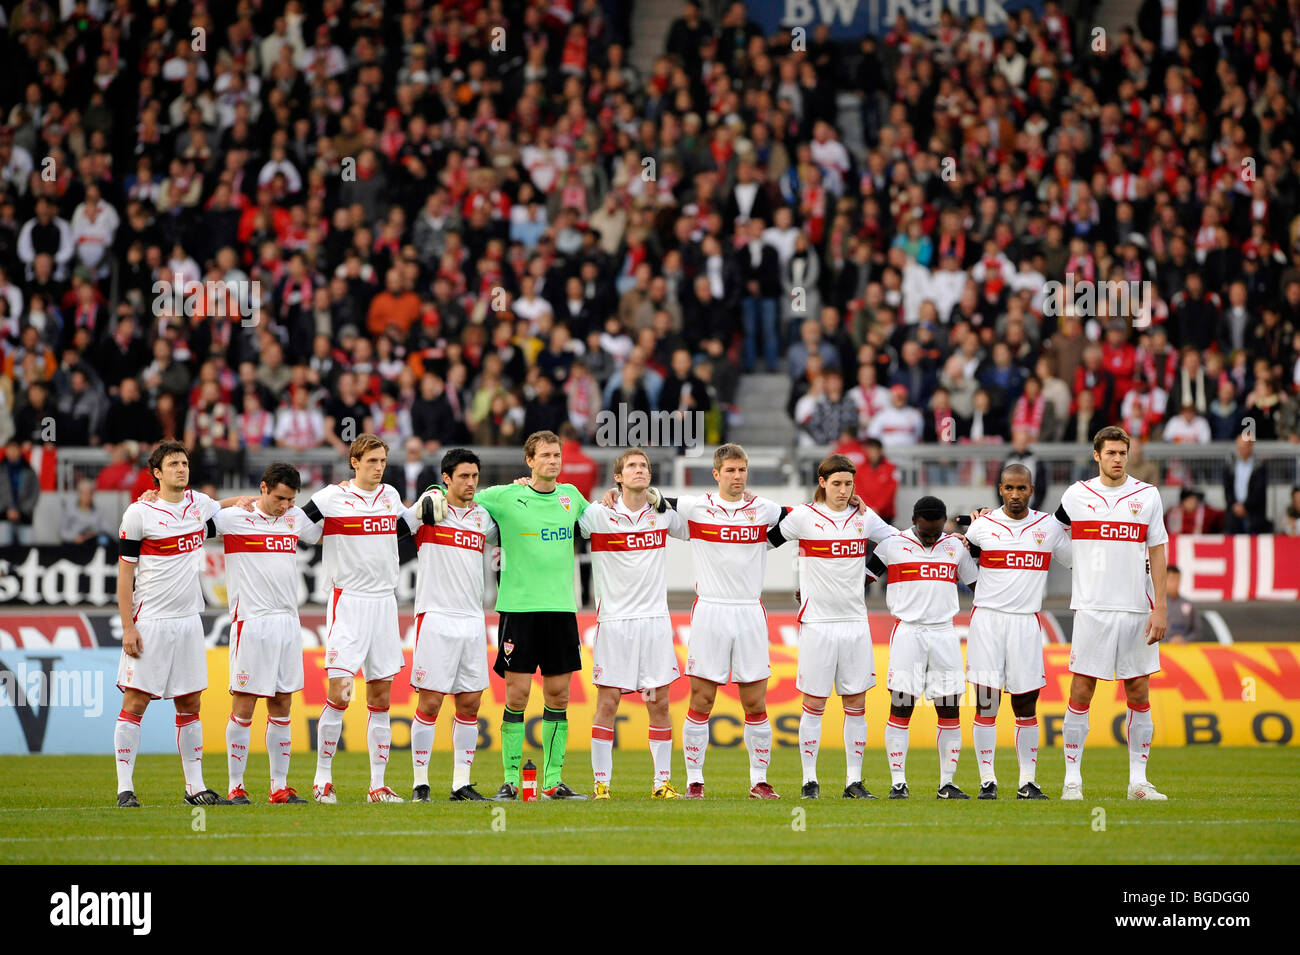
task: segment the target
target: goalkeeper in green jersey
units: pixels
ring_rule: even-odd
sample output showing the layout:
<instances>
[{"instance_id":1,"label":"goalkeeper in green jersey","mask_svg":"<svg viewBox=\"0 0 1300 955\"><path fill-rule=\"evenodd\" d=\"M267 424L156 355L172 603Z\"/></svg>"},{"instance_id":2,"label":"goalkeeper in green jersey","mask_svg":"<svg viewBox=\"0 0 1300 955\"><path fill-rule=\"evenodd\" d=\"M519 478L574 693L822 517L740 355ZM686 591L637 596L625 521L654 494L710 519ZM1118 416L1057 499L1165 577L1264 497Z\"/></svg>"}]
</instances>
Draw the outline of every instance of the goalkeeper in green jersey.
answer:
<instances>
[{"instance_id":1,"label":"goalkeeper in green jersey","mask_svg":"<svg viewBox=\"0 0 1300 955\"><path fill-rule=\"evenodd\" d=\"M573 485L556 483L561 469L561 441L552 431L539 431L529 436L523 450L532 477L527 484L500 485L478 490L474 499L496 522L500 531L501 575L496 607L499 614L498 653L493 669L505 679L506 697L501 734L505 781L495 797L500 800L518 799L524 735L524 714L529 699L533 674L540 668L543 679L543 776L541 796L552 799L588 799L561 781L568 733L567 711L572 673L582 668L574 592L574 526L589 503Z\"/></svg>"}]
</instances>

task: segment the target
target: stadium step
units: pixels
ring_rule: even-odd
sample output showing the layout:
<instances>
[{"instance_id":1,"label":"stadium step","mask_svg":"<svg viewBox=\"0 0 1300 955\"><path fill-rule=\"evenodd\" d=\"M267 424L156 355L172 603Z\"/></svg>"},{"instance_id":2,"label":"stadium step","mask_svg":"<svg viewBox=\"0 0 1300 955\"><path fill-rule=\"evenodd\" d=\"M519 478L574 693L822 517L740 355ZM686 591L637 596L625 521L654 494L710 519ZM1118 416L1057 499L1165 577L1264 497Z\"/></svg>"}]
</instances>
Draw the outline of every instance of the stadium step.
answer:
<instances>
[{"instance_id":1,"label":"stadium step","mask_svg":"<svg viewBox=\"0 0 1300 955\"><path fill-rule=\"evenodd\" d=\"M786 410L792 382L785 373L753 373L741 377L735 399L740 419L728 432L729 439L743 444L791 447L795 439L795 428Z\"/></svg>"},{"instance_id":2,"label":"stadium step","mask_svg":"<svg viewBox=\"0 0 1300 955\"><path fill-rule=\"evenodd\" d=\"M669 31L673 21L681 15L681 0L638 0L633 11L630 32L632 40L629 61L641 74L643 81L651 75L655 60L664 54Z\"/></svg>"}]
</instances>

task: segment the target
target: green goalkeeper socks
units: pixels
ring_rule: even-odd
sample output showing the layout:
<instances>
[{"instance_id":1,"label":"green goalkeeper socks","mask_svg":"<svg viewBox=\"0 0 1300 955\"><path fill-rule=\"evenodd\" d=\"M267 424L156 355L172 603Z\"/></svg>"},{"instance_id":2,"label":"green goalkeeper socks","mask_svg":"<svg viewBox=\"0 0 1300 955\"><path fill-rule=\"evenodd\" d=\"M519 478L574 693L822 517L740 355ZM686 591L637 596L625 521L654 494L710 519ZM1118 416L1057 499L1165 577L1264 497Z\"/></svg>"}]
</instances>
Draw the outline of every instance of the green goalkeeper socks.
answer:
<instances>
[{"instance_id":1,"label":"green goalkeeper socks","mask_svg":"<svg viewBox=\"0 0 1300 955\"><path fill-rule=\"evenodd\" d=\"M520 771L525 733L524 718L524 711L517 711L504 707L501 730L504 781L518 788L520 784Z\"/></svg>"},{"instance_id":2,"label":"green goalkeeper socks","mask_svg":"<svg viewBox=\"0 0 1300 955\"><path fill-rule=\"evenodd\" d=\"M561 781L568 734L567 710L545 707L542 720L544 774L543 789L551 789Z\"/></svg>"}]
</instances>

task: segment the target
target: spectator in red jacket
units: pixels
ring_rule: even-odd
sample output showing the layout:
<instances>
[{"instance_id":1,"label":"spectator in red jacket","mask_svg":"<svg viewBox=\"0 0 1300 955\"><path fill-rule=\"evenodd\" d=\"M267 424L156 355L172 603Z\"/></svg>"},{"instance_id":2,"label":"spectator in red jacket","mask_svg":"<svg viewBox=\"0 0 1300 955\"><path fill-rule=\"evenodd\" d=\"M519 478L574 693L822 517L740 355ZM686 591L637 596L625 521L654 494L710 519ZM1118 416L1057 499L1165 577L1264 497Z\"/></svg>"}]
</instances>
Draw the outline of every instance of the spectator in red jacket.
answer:
<instances>
[{"instance_id":1,"label":"spectator in red jacket","mask_svg":"<svg viewBox=\"0 0 1300 955\"><path fill-rule=\"evenodd\" d=\"M866 463L859 466L855 479L855 487L861 499L887 522L893 523L896 510L896 494L899 484L895 465L884 456L881 441L870 437L863 444L866 457Z\"/></svg>"}]
</instances>

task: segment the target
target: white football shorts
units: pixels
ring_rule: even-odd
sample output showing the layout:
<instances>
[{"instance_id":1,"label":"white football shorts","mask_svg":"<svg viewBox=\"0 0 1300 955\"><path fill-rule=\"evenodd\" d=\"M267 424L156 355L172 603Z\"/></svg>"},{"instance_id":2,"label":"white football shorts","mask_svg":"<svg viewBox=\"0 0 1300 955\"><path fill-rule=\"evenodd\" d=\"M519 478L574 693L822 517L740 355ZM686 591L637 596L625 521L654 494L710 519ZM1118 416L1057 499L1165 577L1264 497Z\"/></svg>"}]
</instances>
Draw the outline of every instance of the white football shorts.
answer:
<instances>
[{"instance_id":1,"label":"white football shorts","mask_svg":"<svg viewBox=\"0 0 1300 955\"><path fill-rule=\"evenodd\" d=\"M261 697L271 697L277 694L298 692L304 685L303 646L300 621L297 614L279 613L232 622L229 650L229 688L231 693L241 693Z\"/></svg>"},{"instance_id":2,"label":"white football shorts","mask_svg":"<svg viewBox=\"0 0 1300 955\"><path fill-rule=\"evenodd\" d=\"M865 619L858 621L836 621L801 623L799 632L797 690L808 695L825 698L833 691L841 696L853 696L876 685L873 651L868 623Z\"/></svg>"},{"instance_id":3,"label":"white football shorts","mask_svg":"<svg viewBox=\"0 0 1300 955\"><path fill-rule=\"evenodd\" d=\"M354 675L361 669L367 682L391 680L402 668L404 661L401 645L396 597L392 594L377 596L350 594L335 588L327 608L327 628L325 661L327 673L330 678Z\"/></svg>"},{"instance_id":4,"label":"white football shorts","mask_svg":"<svg viewBox=\"0 0 1300 955\"><path fill-rule=\"evenodd\" d=\"M1160 670L1159 644L1146 645L1146 631L1150 616L1149 612L1080 609L1075 611L1069 669L1073 673L1109 680L1121 680L1152 674Z\"/></svg>"},{"instance_id":5,"label":"white football shorts","mask_svg":"<svg viewBox=\"0 0 1300 955\"><path fill-rule=\"evenodd\" d=\"M739 684L767 681L771 673L768 628L766 613L761 603L716 603L697 598L692 608L686 673L721 685L733 680Z\"/></svg>"},{"instance_id":6,"label":"white football shorts","mask_svg":"<svg viewBox=\"0 0 1300 955\"><path fill-rule=\"evenodd\" d=\"M1013 694L1022 694L1040 689L1046 684L1043 648L1043 631L1038 614L1013 613L976 607L971 616L967 641L967 663L966 678L970 683L1006 691Z\"/></svg>"},{"instance_id":7,"label":"white football shorts","mask_svg":"<svg viewBox=\"0 0 1300 955\"><path fill-rule=\"evenodd\" d=\"M917 698L936 699L961 695L965 689L965 676L959 639L951 623L928 625L909 624L898 620L890 636L887 689Z\"/></svg>"},{"instance_id":8,"label":"white football shorts","mask_svg":"<svg viewBox=\"0 0 1300 955\"><path fill-rule=\"evenodd\" d=\"M148 694L155 699L163 698L170 699L206 689L208 684L206 649L201 618L198 614L184 617L138 620L137 626L141 639L141 652L139 657L130 657L123 650L119 663L117 684L120 689L134 689Z\"/></svg>"},{"instance_id":9,"label":"white football shorts","mask_svg":"<svg viewBox=\"0 0 1300 955\"><path fill-rule=\"evenodd\" d=\"M428 690L446 694L481 692L489 687L488 655L484 617L423 612L416 616L416 641L413 656L410 685L418 690Z\"/></svg>"},{"instance_id":10,"label":"white football shorts","mask_svg":"<svg viewBox=\"0 0 1300 955\"><path fill-rule=\"evenodd\" d=\"M628 692L653 689L669 685L681 675L673 642L673 630L669 615L605 621L598 624L593 647L592 682L597 686L616 688Z\"/></svg>"}]
</instances>

